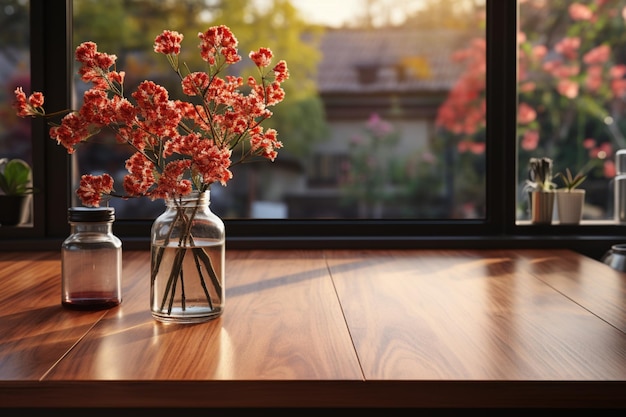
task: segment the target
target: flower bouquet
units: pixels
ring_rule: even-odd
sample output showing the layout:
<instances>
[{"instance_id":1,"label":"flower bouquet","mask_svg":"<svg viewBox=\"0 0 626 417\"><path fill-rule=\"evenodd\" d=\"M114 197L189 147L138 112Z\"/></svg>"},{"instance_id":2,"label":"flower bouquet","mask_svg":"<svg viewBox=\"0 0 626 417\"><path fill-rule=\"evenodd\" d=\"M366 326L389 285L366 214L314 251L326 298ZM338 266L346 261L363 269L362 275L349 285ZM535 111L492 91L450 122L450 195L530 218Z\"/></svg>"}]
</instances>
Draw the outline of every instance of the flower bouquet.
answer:
<instances>
[{"instance_id":1,"label":"flower bouquet","mask_svg":"<svg viewBox=\"0 0 626 417\"><path fill-rule=\"evenodd\" d=\"M82 80L93 85L84 94L82 106L77 110L68 110L47 114L43 107L44 95L37 91L27 97L21 86L15 90L17 114L22 117L37 116L49 118L64 114L59 124L51 123L50 136L72 153L84 142L104 128L113 129L118 143L131 146L134 153L124 162L128 172L123 181L124 193L115 192L113 178L108 174L82 175L77 193L85 206L98 206L110 197L163 199L174 213L169 230L158 248L152 245L152 282L162 275L168 276L158 308L153 306L166 316L176 310L183 314L188 308L190 281L185 274L186 267L193 268L202 290L209 306L213 305L207 281L223 299L223 262L214 262L200 243L202 237L193 235L202 204L208 205L208 192L212 183L218 182L224 185L232 178L231 166L252 158L275 160L282 143L277 138L276 130L262 128L261 123L273 115L269 108L281 102L286 94L280 85L290 76L284 60L271 67L273 54L269 47L250 52L249 57L258 69L258 79L251 76L246 80L247 94L241 93L244 78L232 75L221 76L230 66L242 60L237 50L238 40L227 26L219 25L198 34L201 59L206 63L204 71L191 72L179 59L183 35L167 29L155 38L154 52L165 55L171 67L181 80L182 92L188 97L188 101L172 100L165 88L151 81L143 81L131 95L132 101L124 93L124 72L115 70L116 56L98 51L95 42L85 42L76 47L75 58L81 65L79 72ZM164 247L176 247L173 260L164 261ZM169 269L163 274L163 265Z\"/></svg>"}]
</instances>

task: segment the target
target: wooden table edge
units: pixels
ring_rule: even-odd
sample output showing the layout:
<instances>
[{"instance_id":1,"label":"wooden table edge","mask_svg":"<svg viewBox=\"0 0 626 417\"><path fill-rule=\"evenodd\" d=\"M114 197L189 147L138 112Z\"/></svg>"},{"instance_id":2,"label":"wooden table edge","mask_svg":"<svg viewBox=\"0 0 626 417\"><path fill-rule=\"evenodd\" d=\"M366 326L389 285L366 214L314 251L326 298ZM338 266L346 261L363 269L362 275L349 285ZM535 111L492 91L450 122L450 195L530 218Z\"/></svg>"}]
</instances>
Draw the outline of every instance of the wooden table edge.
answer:
<instances>
[{"instance_id":1,"label":"wooden table edge","mask_svg":"<svg viewBox=\"0 0 626 417\"><path fill-rule=\"evenodd\" d=\"M0 408L162 408L188 408L291 407L295 408L362 407L451 409L476 408L626 408L626 381L393 381L301 381L284 380L266 381L167 381L151 380L140 381L0 381Z\"/></svg>"}]
</instances>

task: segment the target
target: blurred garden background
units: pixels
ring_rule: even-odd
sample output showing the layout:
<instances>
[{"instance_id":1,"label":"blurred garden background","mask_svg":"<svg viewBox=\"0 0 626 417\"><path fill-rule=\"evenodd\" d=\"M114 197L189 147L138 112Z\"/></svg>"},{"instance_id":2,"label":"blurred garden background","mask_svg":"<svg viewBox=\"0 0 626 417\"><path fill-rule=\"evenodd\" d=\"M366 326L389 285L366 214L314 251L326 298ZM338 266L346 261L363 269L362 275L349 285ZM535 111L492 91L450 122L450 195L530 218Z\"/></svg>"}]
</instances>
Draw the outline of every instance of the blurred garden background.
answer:
<instances>
[{"instance_id":1,"label":"blurred garden background","mask_svg":"<svg viewBox=\"0 0 626 417\"><path fill-rule=\"evenodd\" d=\"M486 109L495 103L486 103L485 0L354 0L343 2L320 0L165 0L74 0L73 46L88 40L96 42L100 51L117 55L117 69L126 72L125 88L128 96L142 80L150 79L166 87L174 99L181 89L164 57L151 51L154 38L166 28L184 33L182 58L192 70L202 70L197 34L216 24L229 25L239 40L239 52L244 58L236 70L242 76L252 70L246 54L260 46L269 46L277 58L287 60L291 76L284 86L287 99L276 108L267 126L275 127L284 146L273 165L251 163L233 168L234 178L226 187L212 186L212 209L225 218L330 218L475 219L485 218ZM519 0L518 137L495 139L518 141L518 220L528 219L527 202L523 192L529 158L547 156L555 160L555 172L585 170L590 178L581 186L588 191L584 219L606 219L612 217L612 179L615 174L614 153L626 147L624 111L626 60L625 0ZM32 147L28 120L16 119L10 107L16 85L29 86L28 0L0 0L0 156L30 158ZM130 151L116 144L113 136L104 132L95 143L80 148L72 160L76 180L81 173L117 172L116 180L120 185L125 172L119 161ZM113 200L120 218L152 218L163 210L161 201ZM75 108L88 86L76 77Z\"/></svg>"}]
</instances>

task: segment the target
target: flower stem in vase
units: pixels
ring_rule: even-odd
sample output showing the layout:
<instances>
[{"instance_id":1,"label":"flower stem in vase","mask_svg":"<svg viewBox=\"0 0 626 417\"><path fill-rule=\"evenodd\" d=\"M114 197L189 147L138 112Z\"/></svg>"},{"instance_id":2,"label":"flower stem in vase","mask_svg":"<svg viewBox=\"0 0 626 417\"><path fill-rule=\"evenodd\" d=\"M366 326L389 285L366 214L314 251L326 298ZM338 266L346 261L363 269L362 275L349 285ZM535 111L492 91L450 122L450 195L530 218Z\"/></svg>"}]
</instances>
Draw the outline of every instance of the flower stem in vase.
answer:
<instances>
[{"instance_id":1,"label":"flower stem in vase","mask_svg":"<svg viewBox=\"0 0 626 417\"><path fill-rule=\"evenodd\" d=\"M224 289L223 284L224 266L224 235L223 222L208 209L208 192L177 199L168 199L166 212L155 220L153 242L153 264L151 282L152 312L158 320L169 322L198 322L219 316L223 308Z\"/></svg>"}]
</instances>

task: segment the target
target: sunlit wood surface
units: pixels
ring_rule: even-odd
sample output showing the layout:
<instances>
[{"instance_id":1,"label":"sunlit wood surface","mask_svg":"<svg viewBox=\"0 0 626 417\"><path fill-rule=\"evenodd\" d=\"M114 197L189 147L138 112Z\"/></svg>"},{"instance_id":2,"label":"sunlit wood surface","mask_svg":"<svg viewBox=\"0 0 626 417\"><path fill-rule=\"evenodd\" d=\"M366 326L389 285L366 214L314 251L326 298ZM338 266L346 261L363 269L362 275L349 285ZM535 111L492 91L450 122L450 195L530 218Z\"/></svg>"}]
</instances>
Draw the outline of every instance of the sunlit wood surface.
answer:
<instances>
[{"instance_id":1,"label":"sunlit wood surface","mask_svg":"<svg viewBox=\"0 0 626 417\"><path fill-rule=\"evenodd\" d=\"M196 325L166 325L153 320L149 311L149 252L124 251L123 302L118 308L94 312L69 311L61 307L60 252L4 252L0 259L0 407L278 407L563 407L626 407L626 276L595 260L564 250L254 250L227 250L226 309L222 318Z\"/></svg>"}]
</instances>

